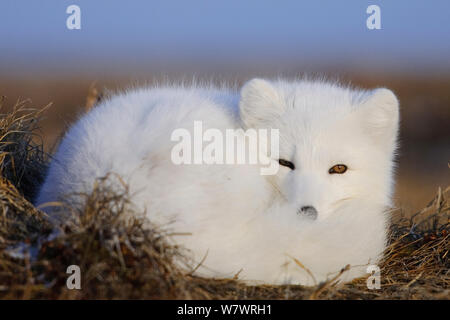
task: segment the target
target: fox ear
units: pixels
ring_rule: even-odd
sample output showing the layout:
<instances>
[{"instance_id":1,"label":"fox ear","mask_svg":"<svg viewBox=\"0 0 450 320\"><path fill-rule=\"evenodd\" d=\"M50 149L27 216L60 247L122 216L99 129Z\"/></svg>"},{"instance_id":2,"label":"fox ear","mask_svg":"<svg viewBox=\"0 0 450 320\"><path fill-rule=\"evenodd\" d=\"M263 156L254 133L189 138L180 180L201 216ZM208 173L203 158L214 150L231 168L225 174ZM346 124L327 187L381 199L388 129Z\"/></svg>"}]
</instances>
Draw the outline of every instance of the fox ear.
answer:
<instances>
[{"instance_id":1,"label":"fox ear","mask_svg":"<svg viewBox=\"0 0 450 320\"><path fill-rule=\"evenodd\" d=\"M395 95L391 90L384 88L380 88L372 91L362 104L361 108L363 113L361 116L363 117L364 129L375 139L375 143L392 148L395 146L395 142L397 138L399 123L399 102Z\"/></svg>"},{"instance_id":2,"label":"fox ear","mask_svg":"<svg viewBox=\"0 0 450 320\"><path fill-rule=\"evenodd\" d=\"M276 90L268 81L260 79L253 79L244 84L241 90L239 106L240 110L240 116L245 126L250 127L260 126L271 121L271 119L277 117L282 113L284 109L281 98Z\"/></svg>"}]
</instances>

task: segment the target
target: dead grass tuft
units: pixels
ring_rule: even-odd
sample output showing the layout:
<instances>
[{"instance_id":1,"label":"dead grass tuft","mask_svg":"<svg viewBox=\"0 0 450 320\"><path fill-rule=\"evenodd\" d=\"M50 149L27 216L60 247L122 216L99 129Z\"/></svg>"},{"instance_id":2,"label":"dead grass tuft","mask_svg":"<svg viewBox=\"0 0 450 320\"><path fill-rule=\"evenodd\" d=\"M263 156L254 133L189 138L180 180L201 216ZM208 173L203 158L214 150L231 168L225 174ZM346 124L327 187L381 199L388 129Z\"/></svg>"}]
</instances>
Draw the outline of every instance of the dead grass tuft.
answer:
<instances>
[{"instance_id":1,"label":"dead grass tuft","mask_svg":"<svg viewBox=\"0 0 450 320\"><path fill-rule=\"evenodd\" d=\"M35 109L27 106L32 102L26 99L22 101L18 101L13 105L12 110L0 114L0 170L3 177L10 181L25 198L29 200L32 199L37 188L41 184L46 167L46 163L43 149L42 142L38 133L39 129L39 122L42 118L42 114L50 105L40 109ZM4 112L5 97L0 97L0 111Z\"/></svg>"}]
</instances>

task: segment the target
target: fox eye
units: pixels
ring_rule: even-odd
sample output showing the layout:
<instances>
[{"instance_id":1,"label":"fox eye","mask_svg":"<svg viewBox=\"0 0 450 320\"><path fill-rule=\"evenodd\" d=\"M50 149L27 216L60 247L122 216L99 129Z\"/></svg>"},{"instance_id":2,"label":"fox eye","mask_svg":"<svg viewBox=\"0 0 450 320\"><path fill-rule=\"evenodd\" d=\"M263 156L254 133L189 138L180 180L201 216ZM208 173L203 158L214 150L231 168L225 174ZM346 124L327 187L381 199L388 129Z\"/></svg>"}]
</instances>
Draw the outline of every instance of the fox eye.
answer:
<instances>
[{"instance_id":1,"label":"fox eye","mask_svg":"<svg viewBox=\"0 0 450 320\"><path fill-rule=\"evenodd\" d=\"M295 165L291 162L283 159L279 159L279 164L286 167L291 168L289 169L293 170L295 169Z\"/></svg>"},{"instance_id":2,"label":"fox eye","mask_svg":"<svg viewBox=\"0 0 450 320\"><path fill-rule=\"evenodd\" d=\"M336 165L335 165L328 170L329 174L342 174L346 172L347 170L347 166L343 164L338 164Z\"/></svg>"}]
</instances>

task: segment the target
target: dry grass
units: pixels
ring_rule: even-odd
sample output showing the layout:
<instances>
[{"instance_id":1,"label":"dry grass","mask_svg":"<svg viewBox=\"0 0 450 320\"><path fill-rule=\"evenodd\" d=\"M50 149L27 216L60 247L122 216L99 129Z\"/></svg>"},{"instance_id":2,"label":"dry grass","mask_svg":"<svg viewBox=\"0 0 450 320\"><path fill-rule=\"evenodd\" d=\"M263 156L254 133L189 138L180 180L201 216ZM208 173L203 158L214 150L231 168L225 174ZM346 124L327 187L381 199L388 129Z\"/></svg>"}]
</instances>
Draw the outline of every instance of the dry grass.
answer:
<instances>
[{"instance_id":1,"label":"dry grass","mask_svg":"<svg viewBox=\"0 0 450 320\"><path fill-rule=\"evenodd\" d=\"M387 299L448 299L450 295L449 231L450 189L440 190L427 207L410 217L399 212L391 227L390 245L381 266L381 290L369 290L366 286L366 279L359 279L344 285L338 285L334 279L314 287L290 286L246 286L233 279L212 280L195 277L185 273L171 261L176 257L182 260L183 250L171 244L164 232L155 227L144 227L144 222L133 213L126 184L120 192L113 193L106 187L105 180L115 178L110 176L98 181L92 194L86 196L86 206L79 211L62 206L58 207L72 217L57 227L47 222L48 218L29 202L42 179L47 160L42 151L42 146L34 138L41 112L26 107L26 102L16 104L11 113L0 115L0 164L1 168L0 189L0 298L39 299L110 299L119 298L142 299ZM82 290L68 290L66 286L66 268L73 264L80 265L82 272Z\"/></svg>"}]
</instances>

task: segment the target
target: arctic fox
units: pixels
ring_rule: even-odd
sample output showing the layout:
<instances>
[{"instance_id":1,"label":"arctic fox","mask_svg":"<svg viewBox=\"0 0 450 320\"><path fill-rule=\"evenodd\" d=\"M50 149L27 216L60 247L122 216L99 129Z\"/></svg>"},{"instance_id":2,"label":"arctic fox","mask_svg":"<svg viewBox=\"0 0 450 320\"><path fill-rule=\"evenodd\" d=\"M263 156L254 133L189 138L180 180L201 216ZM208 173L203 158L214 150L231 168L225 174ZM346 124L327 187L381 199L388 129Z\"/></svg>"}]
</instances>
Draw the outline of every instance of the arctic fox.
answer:
<instances>
[{"instance_id":1,"label":"arctic fox","mask_svg":"<svg viewBox=\"0 0 450 320\"><path fill-rule=\"evenodd\" d=\"M130 90L107 99L75 123L66 134L53 158L47 176L36 201L37 205L56 200L70 201L70 194L91 192L95 178L106 176L110 172L118 173L128 184L136 206L145 211L150 221L170 227L183 234L172 239L189 250L194 265L202 261L195 274L207 277L232 277L238 273L241 280L252 283L313 285L333 277L349 263L351 269L341 275L342 282L366 275L367 266L378 262L386 246L391 198L393 191L393 171L399 121L399 105L396 96L388 89L361 90L322 80L273 80L253 79L244 84L241 90L210 85L162 86ZM274 128L279 130L279 158L270 160L280 164L276 175L261 175L259 165L177 165L171 159L171 152L176 143L170 136L178 128L193 130L194 121L202 121L203 128L227 129ZM73 197L73 205L83 205Z\"/></svg>"}]
</instances>

